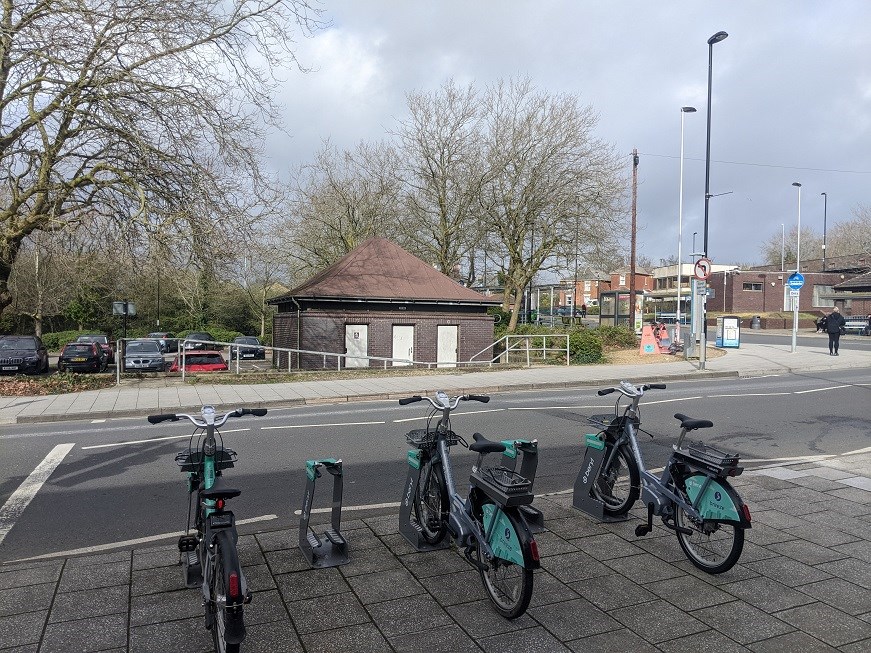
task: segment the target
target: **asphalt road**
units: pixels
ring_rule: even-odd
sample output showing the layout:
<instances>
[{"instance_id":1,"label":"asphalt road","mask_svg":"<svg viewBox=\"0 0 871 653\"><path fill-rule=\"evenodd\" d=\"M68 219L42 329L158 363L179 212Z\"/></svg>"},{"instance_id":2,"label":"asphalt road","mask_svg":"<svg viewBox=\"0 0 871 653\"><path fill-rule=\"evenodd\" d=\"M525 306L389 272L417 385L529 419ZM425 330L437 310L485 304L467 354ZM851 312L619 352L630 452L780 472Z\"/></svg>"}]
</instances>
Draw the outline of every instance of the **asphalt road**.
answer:
<instances>
[{"instance_id":1,"label":"asphalt road","mask_svg":"<svg viewBox=\"0 0 871 653\"><path fill-rule=\"evenodd\" d=\"M185 446L191 429L180 422L149 425L142 417L99 421L4 426L0 441L0 507L57 445L71 445L54 471L20 515L7 519L5 538L0 545L1 561L160 536L184 529L188 509L185 478L173 462L174 454ZM394 400L274 409L264 418L246 417L229 421L222 432L227 446L239 451L238 467L226 471L226 481L244 492L230 503L238 518L256 520L239 528L241 532L296 525L305 482L304 463L307 458L340 457L345 464L344 520L361 515L349 507L398 502L406 472L404 433L425 424L425 404L400 407ZM863 369L848 372L799 374L747 379L717 379L670 382L666 390L649 391L642 403L642 428L655 436L642 438L642 452L650 468L664 463L678 433L674 412L714 420L715 428L697 433L705 442L739 452L749 467L808 456L837 455L869 447L871 420L866 409L871 393L871 375ZM539 392L518 392L494 395L490 404L464 403L453 420L454 431L468 436L478 430L492 439L537 438L541 444L535 490L540 493L571 489L581 461L583 434L593 431L586 418L613 410L613 401L597 396L594 388ZM456 447L456 479L464 481L473 460L466 450ZM328 507L331 496L331 477L324 476L316 491L315 507ZM0 537L5 528L0 518Z\"/></svg>"}]
</instances>

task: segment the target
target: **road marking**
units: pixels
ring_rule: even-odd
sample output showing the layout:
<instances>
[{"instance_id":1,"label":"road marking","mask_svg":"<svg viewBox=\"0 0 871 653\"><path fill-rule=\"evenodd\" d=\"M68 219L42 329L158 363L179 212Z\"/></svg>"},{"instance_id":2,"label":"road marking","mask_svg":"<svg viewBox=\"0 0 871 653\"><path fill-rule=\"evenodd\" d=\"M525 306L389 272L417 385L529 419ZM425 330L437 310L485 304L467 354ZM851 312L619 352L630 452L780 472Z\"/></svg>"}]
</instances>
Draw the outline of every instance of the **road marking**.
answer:
<instances>
[{"instance_id":1,"label":"road marking","mask_svg":"<svg viewBox=\"0 0 871 653\"><path fill-rule=\"evenodd\" d=\"M860 449L851 451L841 454L845 456L850 455L854 455L866 453L871 453L871 447L868 447Z\"/></svg>"},{"instance_id":2,"label":"road marking","mask_svg":"<svg viewBox=\"0 0 871 653\"><path fill-rule=\"evenodd\" d=\"M53 558L95 553L113 549L152 542L180 536L186 533L182 531L174 532L106 544L98 545L65 551L56 552L25 558L5 562L2 564L8 564ZM265 515L263 516L236 520L236 525L241 525L277 519L277 515Z\"/></svg>"},{"instance_id":3,"label":"road marking","mask_svg":"<svg viewBox=\"0 0 871 653\"><path fill-rule=\"evenodd\" d=\"M794 391L796 395L812 393L827 391L846 388L851 387L850 385L841 385L835 386L830 387L807 390L801 391Z\"/></svg>"},{"instance_id":4,"label":"road marking","mask_svg":"<svg viewBox=\"0 0 871 653\"><path fill-rule=\"evenodd\" d=\"M107 421L106 419L95 419L91 420L92 425L93 424L96 424L103 423Z\"/></svg>"},{"instance_id":5,"label":"road marking","mask_svg":"<svg viewBox=\"0 0 871 653\"><path fill-rule=\"evenodd\" d=\"M773 392L769 393L746 393L730 394L710 395L710 398L731 398L736 397L740 398L747 397L757 397L780 396L790 395L794 393L788 392Z\"/></svg>"},{"instance_id":6,"label":"road marking","mask_svg":"<svg viewBox=\"0 0 871 653\"><path fill-rule=\"evenodd\" d=\"M261 430L288 429L313 428L320 427L337 427L346 426L371 425L386 424L386 421L367 421L365 422L331 423L325 424L308 424L296 425L274 426L269 426L261 427Z\"/></svg>"},{"instance_id":7,"label":"road marking","mask_svg":"<svg viewBox=\"0 0 871 653\"><path fill-rule=\"evenodd\" d=\"M74 447L76 443L68 443L55 446L43 460L12 494L0 510L0 543L2 543L5 537L12 528L30 502L69 452Z\"/></svg>"},{"instance_id":8,"label":"road marking","mask_svg":"<svg viewBox=\"0 0 871 653\"><path fill-rule=\"evenodd\" d=\"M395 424L400 423L418 421L430 419L426 416L419 416L417 417L400 419L391 421Z\"/></svg>"},{"instance_id":9,"label":"road marking","mask_svg":"<svg viewBox=\"0 0 871 653\"><path fill-rule=\"evenodd\" d=\"M342 511L360 511L376 509L393 508L401 507L401 502L390 502L386 503L372 504L356 506L342 506ZM332 508L317 508L310 511L311 514L322 513L328 513L332 511ZM301 510L295 510L293 515L301 515Z\"/></svg>"},{"instance_id":10,"label":"road marking","mask_svg":"<svg viewBox=\"0 0 871 653\"><path fill-rule=\"evenodd\" d=\"M792 464L804 462L814 462L834 458L838 456L837 454L832 454L830 455L816 455L776 458L764 459L746 458L741 460L742 463L774 463L778 464L783 463L787 463Z\"/></svg>"},{"instance_id":11,"label":"road marking","mask_svg":"<svg viewBox=\"0 0 871 653\"><path fill-rule=\"evenodd\" d=\"M82 446L81 450L96 449L110 447L115 447L136 444L145 444L162 441L180 439L187 439L192 437L191 433L186 435L170 436L132 441L128 441L96 445ZM251 430L252 429L245 429L221 430L220 434L243 432Z\"/></svg>"},{"instance_id":12,"label":"road marking","mask_svg":"<svg viewBox=\"0 0 871 653\"><path fill-rule=\"evenodd\" d=\"M690 397L683 397L671 399L667 399L652 401L644 401L645 405L659 404L679 402L691 400L702 399L705 397L701 396L692 396Z\"/></svg>"}]
</instances>

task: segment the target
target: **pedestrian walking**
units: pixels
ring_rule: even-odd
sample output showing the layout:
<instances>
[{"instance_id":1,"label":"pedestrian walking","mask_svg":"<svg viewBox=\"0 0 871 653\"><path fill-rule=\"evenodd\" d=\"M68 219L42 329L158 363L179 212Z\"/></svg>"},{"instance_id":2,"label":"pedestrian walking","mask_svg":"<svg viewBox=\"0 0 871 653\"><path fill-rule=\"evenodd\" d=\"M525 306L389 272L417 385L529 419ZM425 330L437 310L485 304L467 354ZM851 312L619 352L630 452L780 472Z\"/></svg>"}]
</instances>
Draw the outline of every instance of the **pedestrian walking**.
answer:
<instances>
[{"instance_id":1,"label":"pedestrian walking","mask_svg":"<svg viewBox=\"0 0 871 653\"><path fill-rule=\"evenodd\" d=\"M839 356L838 352L840 335L844 332L844 328L846 321L844 317L840 314L839 308L835 306L832 311L827 317L826 322L826 330L829 336L829 351L830 355Z\"/></svg>"},{"instance_id":2,"label":"pedestrian walking","mask_svg":"<svg viewBox=\"0 0 871 653\"><path fill-rule=\"evenodd\" d=\"M581 307L581 316L582 318L586 318L587 314L587 308L586 303L583 303Z\"/></svg>"}]
</instances>

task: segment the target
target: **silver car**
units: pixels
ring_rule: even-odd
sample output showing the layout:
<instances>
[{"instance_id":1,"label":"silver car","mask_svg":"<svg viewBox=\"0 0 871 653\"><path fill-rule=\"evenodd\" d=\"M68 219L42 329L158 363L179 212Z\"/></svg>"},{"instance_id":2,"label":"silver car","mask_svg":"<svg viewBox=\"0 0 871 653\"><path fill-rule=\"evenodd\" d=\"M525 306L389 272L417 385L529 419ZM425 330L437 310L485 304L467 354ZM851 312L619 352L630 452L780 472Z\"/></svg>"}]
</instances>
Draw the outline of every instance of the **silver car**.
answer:
<instances>
[{"instance_id":1,"label":"silver car","mask_svg":"<svg viewBox=\"0 0 871 653\"><path fill-rule=\"evenodd\" d=\"M148 371L165 371L165 364L159 343L155 340L134 340L127 342L124 353L123 368L124 371L137 371L141 372Z\"/></svg>"}]
</instances>

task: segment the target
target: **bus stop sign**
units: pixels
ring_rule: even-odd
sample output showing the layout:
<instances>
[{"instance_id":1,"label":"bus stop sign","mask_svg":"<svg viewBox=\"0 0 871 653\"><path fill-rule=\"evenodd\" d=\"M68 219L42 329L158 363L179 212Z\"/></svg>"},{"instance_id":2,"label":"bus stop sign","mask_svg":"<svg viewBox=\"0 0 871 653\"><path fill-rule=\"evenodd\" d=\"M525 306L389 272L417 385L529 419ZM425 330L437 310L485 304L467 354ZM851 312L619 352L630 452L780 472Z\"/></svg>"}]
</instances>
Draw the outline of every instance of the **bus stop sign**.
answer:
<instances>
[{"instance_id":1,"label":"bus stop sign","mask_svg":"<svg viewBox=\"0 0 871 653\"><path fill-rule=\"evenodd\" d=\"M802 274L797 271L789 276L787 280L787 284L791 289L796 290L800 290L804 284L804 278Z\"/></svg>"}]
</instances>

